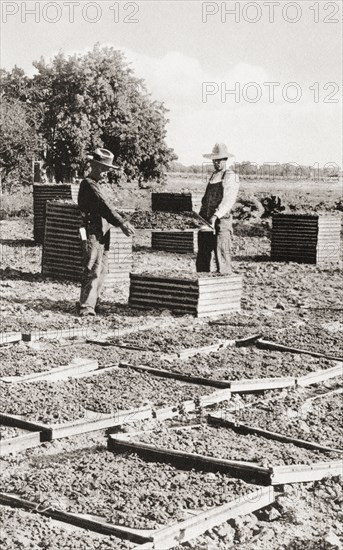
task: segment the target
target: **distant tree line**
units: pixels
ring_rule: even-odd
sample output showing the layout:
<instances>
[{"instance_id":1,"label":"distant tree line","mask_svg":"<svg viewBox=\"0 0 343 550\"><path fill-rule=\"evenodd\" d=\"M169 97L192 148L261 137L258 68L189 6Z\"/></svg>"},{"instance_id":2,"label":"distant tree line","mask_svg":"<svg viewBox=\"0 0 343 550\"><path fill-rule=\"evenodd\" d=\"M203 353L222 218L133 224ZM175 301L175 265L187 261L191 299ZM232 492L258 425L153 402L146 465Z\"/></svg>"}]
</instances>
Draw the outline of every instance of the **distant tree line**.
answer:
<instances>
[{"instance_id":1,"label":"distant tree line","mask_svg":"<svg viewBox=\"0 0 343 550\"><path fill-rule=\"evenodd\" d=\"M311 166L307 165L301 165L297 163L267 163L260 165L246 161L240 163L236 163L233 167L234 170L244 177L245 176L251 176L259 178L265 178L276 179L280 178L293 180L300 179L319 179L333 176L336 177L339 173L340 167L333 163L329 163L326 165L321 167L316 165Z\"/></svg>"},{"instance_id":2,"label":"distant tree line","mask_svg":"<svg viewBox=\"0 0 343 550\"><path fill-rule=\"evenodd\" d=\"M33 158L44 162L47 174L56 181L69 181L74 177L83 176L86 164L86 155L97 147L107 148L114 153L114 162L122 168L122 176L129 180L136 179L140 181L163 180L170 163L177 158L173 151L166 143L167 110L162 103L152 100L143 81L137 78L121 52L112 48L95 45L92 51L67 57L61 52L49 62L42 59L33 63L38 73L30 78L18 66L9 72L1 68L0 97L1 102L0 137L0 167L4 182L18 178L31 180L32 162Z\"/></svg>"},{"instance_id":3,"label":"distant tree line","mask_svg":"<svg viewBox=\"0 0 343 550\"><path fill-rule=\"evenodd\" d=\"M322 167L316 166L300 165L296 163L285 163L281 164L275 163L266 163L261 165L248 161L243 161L240 163L231 164L230 168L243 177L251 179L257 178L266 179L288 179L292 180L307 179L320 179L334 177L338 177L340 173L340 167L333 163L329 163ZM173 173L191 173L196 174L207 173L209 170L209 162L207 161L202 164L186 166L179 162L174 161L170 165L169 171Z\"/></svg>"}]
</instances>

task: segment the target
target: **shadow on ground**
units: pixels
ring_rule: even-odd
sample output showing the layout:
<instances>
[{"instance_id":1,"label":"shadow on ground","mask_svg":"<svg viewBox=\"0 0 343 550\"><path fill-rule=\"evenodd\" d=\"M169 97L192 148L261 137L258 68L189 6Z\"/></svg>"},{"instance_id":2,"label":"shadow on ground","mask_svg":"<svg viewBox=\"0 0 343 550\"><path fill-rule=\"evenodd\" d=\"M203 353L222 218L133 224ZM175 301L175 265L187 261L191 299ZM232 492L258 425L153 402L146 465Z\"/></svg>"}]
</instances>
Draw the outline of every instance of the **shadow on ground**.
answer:
<instances>
[{"instance_id":1,"label":"shadow on ground","mask_svg":"<svg viewBox=\"0 0 343 550\"><path fill-rule=\"evenodd\" d=\"M4 269L0 269L0 280L19 280L33 282L41 282L45 280L41 273L37 272L34 273L30 272L25 272L20 270L14 269L8 267Z\"/></svg>"},{"instance_id":2,"label":"shadow on ground","mask_svg":"<svg viewBox=\"0 0 343 550\"><path fill-rule=\"evenodd\" d=\"M0 239L0 244L5 246L18 247L34 247L41 246L33 240L31 239Z\"/></svg>"},{"instance_id":3,"label":"shadow on ground","mask_svg":"<svg viewBox=\"0 0 343 550\"><path fill-rule=\"evenodd\" d=\"M252 262L270 262L270 256L266 254L262 255L239 255L239 254L233 256L233 261Z\"/></svg>"}]
</instances>

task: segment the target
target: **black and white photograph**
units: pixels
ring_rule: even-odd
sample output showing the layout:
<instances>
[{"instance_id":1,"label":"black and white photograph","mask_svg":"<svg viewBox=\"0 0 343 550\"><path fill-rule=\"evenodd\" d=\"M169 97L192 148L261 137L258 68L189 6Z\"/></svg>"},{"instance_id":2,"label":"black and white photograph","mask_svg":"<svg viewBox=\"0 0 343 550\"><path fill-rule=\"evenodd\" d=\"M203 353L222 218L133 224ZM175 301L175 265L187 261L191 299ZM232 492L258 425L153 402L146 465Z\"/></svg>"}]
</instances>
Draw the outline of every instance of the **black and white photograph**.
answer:
<instances>
[{"instance_id":1,"label":"black and white photograph","mask_svg":"<svg viewBox=\"0 0 343 550\"><path fill-rule=\"evenodd\" d=\"M0 545L3 550L341 550L343 546L343 108L343 0L307 0L0 0Z\"/></svg>"}]
</instances>

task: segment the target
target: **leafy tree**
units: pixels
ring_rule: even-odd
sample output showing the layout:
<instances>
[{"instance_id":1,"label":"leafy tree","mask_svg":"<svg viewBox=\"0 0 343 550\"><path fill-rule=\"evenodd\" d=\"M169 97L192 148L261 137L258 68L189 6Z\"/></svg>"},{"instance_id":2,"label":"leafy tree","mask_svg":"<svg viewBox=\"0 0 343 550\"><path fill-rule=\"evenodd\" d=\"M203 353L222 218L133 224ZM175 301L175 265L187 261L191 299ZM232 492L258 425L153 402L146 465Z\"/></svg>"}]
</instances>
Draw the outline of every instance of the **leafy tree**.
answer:
<instances>
[{"instance_id":1,"label":"leafy tree","mask_svg":"<svg viewBox=\"0 0 343 550\"><path fill-rule=\"evenodd\" d=\"M0 166L3 179L5 186L10 189L12 184L18 180L22 182L31 179L32 161L33 156L38 152L40 146L35 127L35 113L24 103L14 99L1 98L0 107Z\"/></svg>"},{"instance_id":2,"label":"leafy tree","mask_svg":"<svg viewBox=\"0 0 343 550\"><path fill-rule=\"evenodd\" d=\"M120 51L97 45L85 55L76 54L67 58L61 52L49 63L42 59L34 64L39 73L33 77L31 99L36 104L40 104L44 113L40 131L47 144L46 157L46 164L55 171L57 181L67 180L77 172L82 173L85 167L86 154L100 146L110 149L114 154L116 163L120 165L128 179L138 178L140 180L161 179L170 161L176 158L172 150L168 148L165 142L166 110L162 103L152 101L142 81L135 77Z\"/></svg>"},{"instance_id":3,"label":"leafy tree","mask_svg":"<svg viewBox=\"0 0 343 550\"><path fill-rule=\"evenodd\" d=\"M17 100L24 102L28 101L29 91L31 86L31 82L22 69L15 66L11 71L7 71L4 69L0 69L0 97L4 97L8 99Z\"/></svg>"}]
</instances>

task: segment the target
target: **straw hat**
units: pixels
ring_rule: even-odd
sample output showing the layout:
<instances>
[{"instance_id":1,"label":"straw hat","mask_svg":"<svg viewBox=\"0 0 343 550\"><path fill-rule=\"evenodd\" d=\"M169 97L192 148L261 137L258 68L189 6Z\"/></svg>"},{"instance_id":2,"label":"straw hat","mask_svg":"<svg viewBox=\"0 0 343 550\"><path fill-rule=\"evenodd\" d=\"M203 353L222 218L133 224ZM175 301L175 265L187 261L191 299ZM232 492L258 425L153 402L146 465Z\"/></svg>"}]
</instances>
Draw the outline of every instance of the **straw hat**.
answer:
<instances>
[{"instance_id":1,"label":"straw hat","mask_svg":"<svg viewBox=\"0 0 343 550\"><path fill-rule=\"evenodd\" d=\"M216 143L212 150L212 153L202 155L206 158L208 158L212 160L216 160L226 159L235 156L228 152L227 146L223 143Z\"/></svg>"},{"instance_id":2,"label":"straw hat","mask_svg":"<svg viewBox=\"0 0 343 550\"><path fill-rule=\"evenodd\" d=\"M119 168L119 167L113 164L114 155L108 150L100 148L97 148L93 153L92 155L87 155L87 158L92 161L102 165L109 168Z\"/></svg>"}]
</instances>

